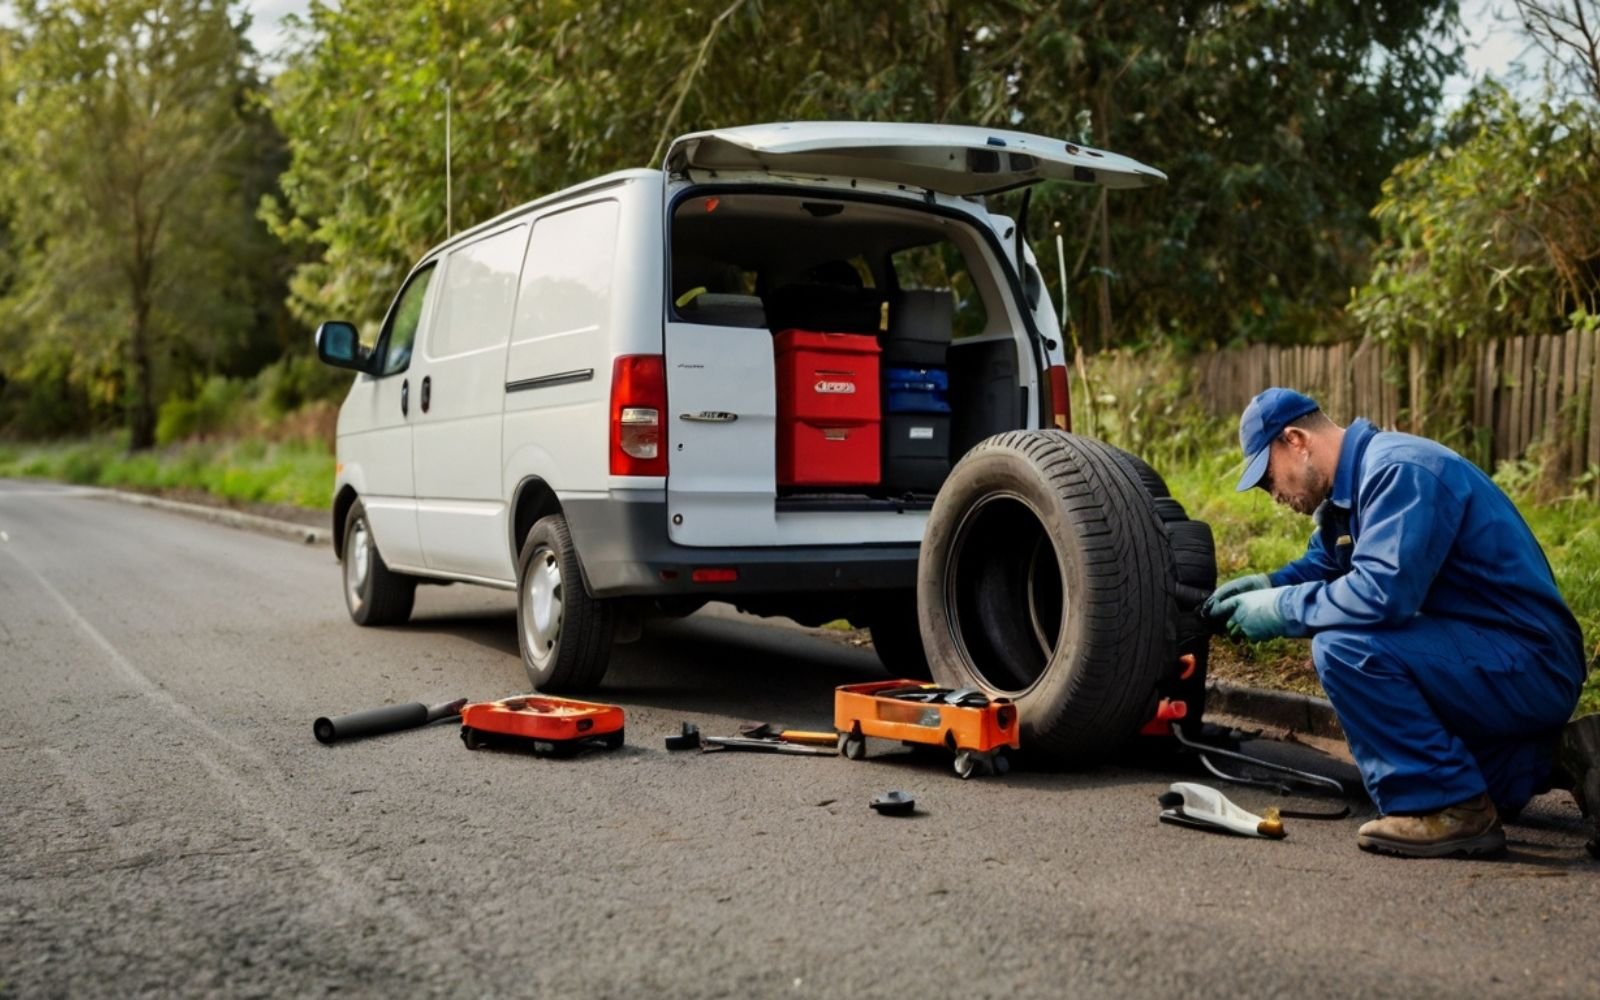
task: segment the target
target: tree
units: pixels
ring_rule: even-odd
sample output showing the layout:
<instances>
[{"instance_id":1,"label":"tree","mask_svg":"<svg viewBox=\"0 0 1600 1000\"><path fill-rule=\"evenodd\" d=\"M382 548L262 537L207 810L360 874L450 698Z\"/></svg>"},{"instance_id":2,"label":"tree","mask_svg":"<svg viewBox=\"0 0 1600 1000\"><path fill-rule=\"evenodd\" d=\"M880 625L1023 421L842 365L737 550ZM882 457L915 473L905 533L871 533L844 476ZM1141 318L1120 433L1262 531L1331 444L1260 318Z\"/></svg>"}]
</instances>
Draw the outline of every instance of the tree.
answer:
<instances>
[{"instance_id":1,"label":"tree","mask_svg":"<svg viewBox=\"0 0 1600 1000\"><path fill-rule=\"evenodd\" d=\"M295 308L304 319L331 312L371 319L396 289L400 270L445 234L444 85L453 104L453 217L474 221L602 170L652 163L672 133L791 117L944 121L1026 129L1107 147L1162 167L1173 179L1166 188L1117 194L1102 205L1095 190L1059 188L1037 194L1031 216L1037 236L1051 219L1065 220L1075 248L1093 244L1073 298L1094 294L1101 345L1157 334L1221 340L1241 335L1290 339L1340 319L1347 290L1363 278L1375 228L1367 213L1391 165L1423 148L1415 129L1430 118L1444 78L1458 65L1455 0L1407 3L1161 0L1135 5L1089 0L965 0L789 3L725 0L704 8L652 0L528 0L491 13L479 5L344 0L336 9L314 2L298 50L276 88L273 108L294 152L282 199L267 208L276 233L301 241L315 257L294 279Z\"/></svg>"},{"instance_id":2,"label":"tree","mask_svg":"<svg viewBox=\"0 0 1600 1000\"><path fill-rule=\"evenodd\" d=\"M4 363L22 373L64 370L91 400L121 400L133 450L153 444L158 389L176 366L217 359L240 341L255 321L244 267L263 239L240 167L252 82L247 47L223 0L19 0L14 41L8 50L0 93L10 96L0 126L0 146L8 150L0 183L10 194L17 247L16 284L0 303L0 326L29 331L21 352Z\"/></svg>"},{"instance_id":3,"label":"tree","mask_svg":"<svg viewBox=\"0 0 1600 1000\"><path fill-rule=\"evenodd\" d=\"M1471 339L1566 332L1574 314L1600 315L1600 171L1600 132L1594 111L1578 103L1522 105L1499 84L1481 86L1446 125L1446 138L1436 148L1396 166L1373 213L1384 234L1371 278L1355 295L1349 309L1361 329L1369 335L1405 342Z\"/></svg>"},{"instance_id":4,"label":"tree","mask_svg":"<svg viewBox=\"0 0 1600 1000\"><path fill-rule=\"evenodd\" d=\"M1524 31L1537 49L1542 52L1555 75L1568 77L1596 106L1600 106L1600 12L1590 0L1516 0L1516 10Z\"/></svg>"}]
</instances>

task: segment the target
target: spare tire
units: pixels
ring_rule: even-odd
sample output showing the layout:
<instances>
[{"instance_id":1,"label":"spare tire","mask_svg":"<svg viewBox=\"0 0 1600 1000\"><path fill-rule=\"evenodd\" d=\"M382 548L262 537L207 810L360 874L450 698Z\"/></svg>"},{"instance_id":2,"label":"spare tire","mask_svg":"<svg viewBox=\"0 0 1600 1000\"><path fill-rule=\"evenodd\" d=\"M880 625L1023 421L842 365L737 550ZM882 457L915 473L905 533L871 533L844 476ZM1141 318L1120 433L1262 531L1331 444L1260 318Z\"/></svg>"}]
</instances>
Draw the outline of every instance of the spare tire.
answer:
<instances>
[{"instance_id":1,"label":"spare tire","mask_svg":"<svg viewBox=\"0 0 1600 1000\"><path fill-rule=\"evenodd\" d=\"M1023 748L1059 765L1106 756L1124 743L1151 715L1158 681L1175 661L1175 605L1168 586L1173 563L1166 532L1139 473L1105 444L1058 430L1001 433L977 445L954 466L937 497L926 528L918 569L918 608L923 638L934 677L944 687L974 686L1017 703Z\"/></svg>"}]
</instances>

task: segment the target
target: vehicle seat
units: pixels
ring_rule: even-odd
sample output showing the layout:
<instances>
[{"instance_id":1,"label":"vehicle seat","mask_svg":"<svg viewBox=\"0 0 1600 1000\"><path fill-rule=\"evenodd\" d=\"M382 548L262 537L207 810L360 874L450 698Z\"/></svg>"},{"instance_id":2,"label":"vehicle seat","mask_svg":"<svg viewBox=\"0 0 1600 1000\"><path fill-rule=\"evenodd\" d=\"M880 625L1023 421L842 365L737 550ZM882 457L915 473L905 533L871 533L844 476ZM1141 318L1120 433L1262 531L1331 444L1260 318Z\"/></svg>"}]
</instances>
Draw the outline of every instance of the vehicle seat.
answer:
<instances>
[{"instance_id":1,"label":"vehicle seat","mask_svg":"<svg viewBox=\"0 0 1600 1000\"><path fill-rule=\"evenodd\" d=\"M910 367L945 367L953 332L954 297L951 289L915 289L900 292L890 307L888 328L881 340L885 365L901 364Z\"/></svg>"},{"instance_id":2,"label":"vehicle seat","mask_svg":"<svg viewBox=\"0 0 1600 1000\"><path fill-rule=\"evenodd\" d=\"M683 258L674 261L673 271L674 305L680 317L688 322L710 325L763 329L766 325L766 313L760 297L740 293L739 270L733 266L698 258Z\"/></svg>"}]
</instances>

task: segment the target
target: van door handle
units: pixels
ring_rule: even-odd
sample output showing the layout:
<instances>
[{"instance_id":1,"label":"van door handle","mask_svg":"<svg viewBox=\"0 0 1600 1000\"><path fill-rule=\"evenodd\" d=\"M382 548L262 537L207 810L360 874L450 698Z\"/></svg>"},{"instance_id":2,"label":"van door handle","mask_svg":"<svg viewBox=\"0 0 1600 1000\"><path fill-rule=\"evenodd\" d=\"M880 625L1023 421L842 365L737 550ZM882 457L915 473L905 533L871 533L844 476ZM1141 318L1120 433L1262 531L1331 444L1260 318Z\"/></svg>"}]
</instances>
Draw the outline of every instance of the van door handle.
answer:
<instances>
[{"instance_id":1,"label":"van door handle","mask_svg":"<svg viewBox=\"0 0 1600 1000\"><path fill-rule=\"evenodd\" d=\"M408 415L409 401L409 380L405 379L402 383L400 394L400 405L403 417Z\"/></svg>"},{"instance_id":2,"label":"van door handle","mask_svg":"<svg viewBox=\"0 0 1600 1000\"><path fill-rule=\"evenodd\" d=\"M430 405L431 387L431 376L424 376L421 384L420 405L423 413L427 413Z\"/></svg>"}]
</instances>

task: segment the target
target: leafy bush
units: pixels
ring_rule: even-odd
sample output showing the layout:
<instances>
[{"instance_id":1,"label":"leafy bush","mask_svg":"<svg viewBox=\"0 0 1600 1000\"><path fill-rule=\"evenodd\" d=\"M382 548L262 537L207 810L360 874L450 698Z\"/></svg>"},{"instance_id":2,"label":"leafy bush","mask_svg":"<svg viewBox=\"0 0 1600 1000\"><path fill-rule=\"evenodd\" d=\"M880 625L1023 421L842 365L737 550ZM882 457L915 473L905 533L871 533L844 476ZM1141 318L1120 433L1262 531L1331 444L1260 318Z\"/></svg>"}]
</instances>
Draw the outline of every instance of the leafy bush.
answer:
<instances>
[{"instance_id":1,"label":"leafy bush","mask_svg":"<svg viewBox=\"0 0 1600 1000\"><path fill-rule=\"evenodd\" d=\"M1384 234L1368 284L1355 293L1349 310L1360 327L1370 335L1404 341L1505 336L1564 332L1579 314L1600 314L1600 225L1600 170L1600 124L1593 109L1580 104L1524 106L1497 83L1479 87L1446 126L1447 139L1429 152L1396 165L1373 212Z\"/></svg>"},{"instance_id":2,"label":"leafy bush","mask_svg":"<svg viewBox=\"0 0 1600 1000\"><path fill-rule=\"evenodd\" d=\"M228 501L278 503L317 509L329 505L334 474L334 455L322 444L295 442L269 443L260 441L192 442L129 455L125 436L119 436L48 445L12 446L0 450L0 477L17 476L52 479L87 485L161 491L203 491Z\"/></svg>"},{"instance_id":3,"label":"leafy bush","mask_svg":"<svg viewBox=\"0 0 1600 1000\"><path fill-rule=\"evenodd\" d=\"M247 406L247 385L245 381L213 375L204 381L193 398L171 397L159 408L156 431L157 444L165 445L200 436L213 436L236 427L241 421Z\"/></svg>"}]
</instances>

